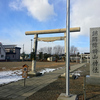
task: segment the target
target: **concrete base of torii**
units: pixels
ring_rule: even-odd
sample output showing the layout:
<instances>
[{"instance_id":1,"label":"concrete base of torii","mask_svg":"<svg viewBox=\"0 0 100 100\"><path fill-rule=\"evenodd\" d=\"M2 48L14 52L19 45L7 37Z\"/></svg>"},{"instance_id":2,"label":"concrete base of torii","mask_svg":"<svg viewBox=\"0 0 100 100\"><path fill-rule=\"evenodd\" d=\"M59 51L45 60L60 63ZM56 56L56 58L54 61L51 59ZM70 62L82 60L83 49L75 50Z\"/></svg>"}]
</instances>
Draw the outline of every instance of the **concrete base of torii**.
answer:
<instances>
[{"instance_id":1,"label":"concrete base of torii","mask_svg":"<svg viewBox=\"0 0 100 100\"><path fill-rule=\"evenodd\" d=\"M59 97L58 96L57 100L77 100L77 95L72 95L72 94L68 96L67 97L65 93L61 93Z\"/></svg>"}]
</instances>

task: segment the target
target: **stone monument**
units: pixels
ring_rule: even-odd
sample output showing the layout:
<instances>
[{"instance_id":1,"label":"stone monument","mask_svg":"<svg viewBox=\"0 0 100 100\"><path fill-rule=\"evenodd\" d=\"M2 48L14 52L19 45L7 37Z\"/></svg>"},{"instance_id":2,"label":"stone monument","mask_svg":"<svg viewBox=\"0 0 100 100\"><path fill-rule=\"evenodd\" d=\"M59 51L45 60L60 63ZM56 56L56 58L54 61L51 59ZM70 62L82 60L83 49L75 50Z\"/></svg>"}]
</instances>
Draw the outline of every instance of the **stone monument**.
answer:
<instances>
[{"instance_id":1,"label":"stone monument","mask_svg":"<svg viewBox=\"0 0 100 100\"><path fill-rule=\"evenodd\" d=\"M96 77L100 77L100 60L99 62L100 56L100 28L91 28L90 31L90 74L91 78L92 76Z\"/></svg>"},{"instance_id":2,"label":"stone monument","mask_svg":"<svg viewBox=\"0 0 100 100\"><path fill-rule=\"evenodd\" d=\"M86 79L87 83L96 85L100 85L100 59L99 61L100 57L100 27L96 28L90 28L90 77L87 77Z\"/></svg>"}]
</instances>

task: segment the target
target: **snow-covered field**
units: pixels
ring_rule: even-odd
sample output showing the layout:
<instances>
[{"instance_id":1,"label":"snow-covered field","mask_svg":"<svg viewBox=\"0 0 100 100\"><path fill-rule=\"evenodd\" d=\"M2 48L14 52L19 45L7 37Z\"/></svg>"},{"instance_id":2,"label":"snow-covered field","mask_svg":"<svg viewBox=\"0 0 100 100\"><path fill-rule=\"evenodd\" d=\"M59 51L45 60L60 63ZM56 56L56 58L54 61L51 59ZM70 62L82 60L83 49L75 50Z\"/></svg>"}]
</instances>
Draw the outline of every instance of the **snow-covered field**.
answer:
<instances>
[{"instance_id":1,"label":"snow-covered field","mask_svg":"<svg viewBox=\"0 0 100 100\"><path fill-rule=\"evenodd\" d=\"M3 84L5 84L16 81L23 79L22 76L22 68L21 70L17 70L11 71L12 70L8 71L0 71L0 85ZM62 67L58 68L45 68L39 72L43 74L47 73L52 72L52 71L61 69Z\"/></svg>"}]
</instances>

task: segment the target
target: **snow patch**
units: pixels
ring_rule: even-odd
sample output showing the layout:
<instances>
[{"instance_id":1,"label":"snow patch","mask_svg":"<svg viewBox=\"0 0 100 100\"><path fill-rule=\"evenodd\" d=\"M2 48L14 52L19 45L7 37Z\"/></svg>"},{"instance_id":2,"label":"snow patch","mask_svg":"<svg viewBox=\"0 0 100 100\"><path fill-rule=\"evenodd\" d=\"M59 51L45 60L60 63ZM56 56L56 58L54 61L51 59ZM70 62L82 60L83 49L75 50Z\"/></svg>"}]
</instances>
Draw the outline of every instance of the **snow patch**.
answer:
<instances>
[{"instance_id":1,"label":"snow patch","mask_svg":"<svg viewBox=\"0 0 100 100\"><path fill-rule=\"evenodd\" d=\"M83 71L77 70L79 71L74 71L74 73L72 73L72 75L79 76L80 78L81 74L79 74Z\"/></svg>"},{"instance_id":2,"label":"snow patch","mask_svg":"<svg viewBox=\"0 0 100 100\"><path fill-rule=\"evenodd\" d=\"M80 76L80 73L72 73L72 75L79 76Z\"/></svg>"},{"instance_id":3,"label":"snow patch","mask_svg":"<svg viewBox=\"0 0 100 100\"><path fill-rule=\"evenodd\" d=\"M12 82L14 82L15 80L15 82L19 80L23 79L22 76L22 69L18 70L10 71L12 70L6 71L0 71L0 86L2 84L6 84ZM58 70L62 68L63 67L61 67L57 68L53 69L55 68L46 68L40 71L40 73L44 74L45 73L53 72L54 70ZM28 78L29 78L29 77L28 76Z\"/></svg>"},{"instance_id":4,"label":"snow patch","mask_svg":"<svg viewBox=\"0 0 100 100\"><path fill-rule=\"evenodd\" d=\"M45 74L45 73L54 72L52 71L57 70L55 69L46 68L42 70L41 69L40 73Z\"/></svg>"},{"instance_id":5,"label":"snow patch","mask_svg":"<svg viewBox=\"0 0 100 100\"><path fill-rule=\"evenodd\" d=\"M0 84L6 84L11 82L16 81L23 79L21 73L22 75L22 68L21 70L7 71L0 71Z\"/></svg>"},{"instance_id":6,"label":"snow patch","mask_svg":"<svg viewBox=\"0 0 100 100\"><path fill-rule=\"evenodd\" d=\"M90 77L90 75L86 75L86 77Z\"/></svg>"},{"instance_id":7,"label":"snow patch","mask_svg":"<svg viewBox=\"0 0 100 100\"><path fill-rule=\"evenodd\" d=\"M52 72L56 70L62 69L62 67L57 68L53 69L55 68L46 68L40 71L40 73L44 74L47 73Z\"/></svg>"}]
</instances>

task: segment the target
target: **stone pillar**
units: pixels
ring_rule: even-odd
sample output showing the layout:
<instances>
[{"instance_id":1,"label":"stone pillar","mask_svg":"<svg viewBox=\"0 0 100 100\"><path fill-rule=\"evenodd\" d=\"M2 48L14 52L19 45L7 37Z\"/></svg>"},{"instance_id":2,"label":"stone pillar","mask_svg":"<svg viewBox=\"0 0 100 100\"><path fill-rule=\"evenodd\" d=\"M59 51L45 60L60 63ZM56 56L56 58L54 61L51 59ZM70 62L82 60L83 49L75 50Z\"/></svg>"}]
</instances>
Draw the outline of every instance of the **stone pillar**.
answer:
<instances>
[{"instance_id":1,"label":"stone pillar","mask_svg":"<svg viewBox=\"0 0 100 100\"><path fill-rule=\"evenodd\" d=\"M90 61L89 57L88 59L87 57L87 63L91 62Z\"/></svg>"},{"instance_id":2,"label":"stone pillar","mask_svg":"<svg viewBox=\"0 0 100 100\"><path fill-rule=\"evenodd\" d=\"M100 59L99 61L100 57L100 28L91 28L90 31L90 76L93 76L100 77Z\"/></svg>"},{"instance_id":3,"label":"stone pillar","mask_svg":"<svg viewBox=\"0 0 100 100\"><path fill-rule=\"evenodd\" d=\"M86 80L87 84L96 85L100 85L100 27L96 28L91 28L90 31L90 77L86 77Z\"/></svg>"},{"instance_id":4,"label":"stone pillar","mask_svg":"<svg viewBox=\"0 0 100 100\"><path fill-rule=\"evenodd\" d=\"M37 44L38 40L37 42L38 34L35 34L34 37L34 46L33 46L34 58L32 60L32 71L35 75L36 71L36 60L37 48Z\"/></svg>"},{"instance_id":5,"label":"stone pillar","mask_svg":"<svg viewBox=\"0 0 100 100\"><path fill-rule=\"evenodd\" d=\"M82 63L82 55L81 53L80 63Z\"/></svg>"}]
</instances>

